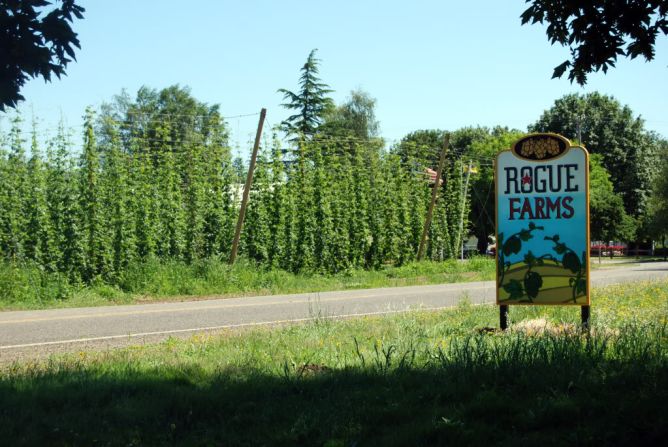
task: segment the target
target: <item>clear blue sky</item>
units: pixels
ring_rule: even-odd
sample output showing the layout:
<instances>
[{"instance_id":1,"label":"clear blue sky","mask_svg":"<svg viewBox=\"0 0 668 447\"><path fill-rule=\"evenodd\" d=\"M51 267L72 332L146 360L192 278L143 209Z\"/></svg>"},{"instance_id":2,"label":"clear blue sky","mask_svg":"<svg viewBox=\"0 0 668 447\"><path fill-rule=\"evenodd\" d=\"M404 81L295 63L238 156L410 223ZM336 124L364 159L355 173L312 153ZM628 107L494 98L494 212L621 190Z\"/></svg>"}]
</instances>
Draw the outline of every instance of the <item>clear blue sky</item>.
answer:
<instances>
[{"instance_id":1,"label":"clear blue sky","mask_svg":"<svg viewBox=\"0 0 668 447\"><path fill-rule=\"evenodd\" d=\"M79 1L86 8L85 19L74 23L82 45L77 61L68 66L68 76L47 84L41 79L30 81L22 91L27 100L21 108L29 112L32 108L41 120L44 133L57 125L61 111L70 126L80 126L85 107L108 101L124 87L133 95L142 84L159 89L177 83L190 86L195 97L204 102L220 104L223 115L229 116L255 112L266 106L270 125L286 117L277 88L296 89L300 69L311 49L319 48L321 78L335 90L334 101L343 102L351 90L360 87L376 98L382 136L392 141L415 129L436 128L453 129L469 125L505 125L523 130L558 98L568 93L597 91L612 95L644 117L648 128L668 137L668 37L660 38L654 62L621 60L609 74L592 74L586 89L562 80L550 80L553 67L568 58L567 48L550 46L541 26L520 26L519 16L526 6L523 0L458 2L438 1L347 1L328 2L283 0L215 1L135 0ZM233 140L245 147L256 124L256 117L229 120Z\"/></svg>"}]
</instances>

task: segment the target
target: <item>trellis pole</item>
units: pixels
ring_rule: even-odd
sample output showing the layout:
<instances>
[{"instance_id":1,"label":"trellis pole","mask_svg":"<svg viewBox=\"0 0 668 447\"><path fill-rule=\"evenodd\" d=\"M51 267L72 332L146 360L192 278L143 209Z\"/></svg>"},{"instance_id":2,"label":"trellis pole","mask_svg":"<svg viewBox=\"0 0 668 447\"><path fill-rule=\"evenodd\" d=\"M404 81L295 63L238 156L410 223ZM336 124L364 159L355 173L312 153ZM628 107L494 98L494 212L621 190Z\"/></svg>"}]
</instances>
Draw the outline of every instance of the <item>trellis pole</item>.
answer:
<instances>
[{"instance_id":1,"label":"trellis pole","mask_svg":"<svg viewBox=\"0 0 668 447\"><path fill-rule=\"evenodd\" d=\"M424 247L425 249L427 235L431 224L433 213L437 198L438 192L440 188L441 176L443 169L448 148L450 135L446 133L444 140L444 142L440 157L436 175L436 181L432 193L431 201L428 210L417 255L417 260L420 261L424 253Z\"/></svg>"},{"instance_id":2,"label":"trellis pole","mask_svg":"<svg viewBox=\"0 0 668 447\"><path fill-rule=\"evenodd\" d=\"M249 199L250 190L252 183L255 166L264 122L266 115L266 109L262 107L260 114L255 140L247 176L244 188L241 206L235 231L229 262L230 265L234 264L237 256L240 237L243 226L246 211Z\"/></svg>"}]
</instances>

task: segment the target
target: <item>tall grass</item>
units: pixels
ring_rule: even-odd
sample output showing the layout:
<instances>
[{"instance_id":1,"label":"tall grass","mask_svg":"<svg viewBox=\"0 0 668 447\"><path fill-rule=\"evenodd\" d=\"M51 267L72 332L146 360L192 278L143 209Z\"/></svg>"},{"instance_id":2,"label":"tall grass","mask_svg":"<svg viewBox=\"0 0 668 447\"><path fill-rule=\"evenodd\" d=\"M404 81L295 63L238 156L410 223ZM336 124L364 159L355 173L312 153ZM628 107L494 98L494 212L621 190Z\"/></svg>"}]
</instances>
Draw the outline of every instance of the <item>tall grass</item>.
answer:
<instances>
[{"instance_id":1,"label":"tall grass","mask_svg":"<svg viewBox=\"0 0 668 447\"><path fill-rule=\"evenodd\" d=\"M159 299L181 299L178 297L211 295L234 296L269 294L281 294L346 289L382 287L491 279L494 274L493 261L485 258L473 258L463 262L452 260L441 262L428 261L412 263L399 267L388 267L378 270L350 270L336 275L298 274L276 269L267 269L247 260L241 259L233 267L217 257L188 264L180 261L162 261L155 259L130 265L117 280L116 286L95 280L90 286L69 283L64 274L46 272L33 264L0 263L0 308L9 309L97 305L120 303L142 302Z\"/></svg>"}]
</instances>

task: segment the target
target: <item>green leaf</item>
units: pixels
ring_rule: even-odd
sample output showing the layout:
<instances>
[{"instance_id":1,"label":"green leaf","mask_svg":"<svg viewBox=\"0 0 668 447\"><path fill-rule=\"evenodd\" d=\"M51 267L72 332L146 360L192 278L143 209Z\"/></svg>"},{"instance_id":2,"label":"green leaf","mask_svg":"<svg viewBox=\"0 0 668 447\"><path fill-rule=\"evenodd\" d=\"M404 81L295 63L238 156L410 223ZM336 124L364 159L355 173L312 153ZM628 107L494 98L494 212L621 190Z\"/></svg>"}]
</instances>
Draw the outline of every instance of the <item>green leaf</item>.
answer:
<instances>
[{"instance_id":1,"label":"green leaf","mask_svg":"<svg viewBox=\"0 0 668 447\"><path fill-rule=\"evenodd\" d=\"M530 231L528 230L522 230L519 235L520 239L523 241L527 241L531 239L532 237L532 235Z\"/></svg>"},{"instance_id":2,"label":"green leaf","mask_svg":"<svg viewBox=\"0 0 668 447\"><path fill-rule=\"evenodd\" d=\"M508 284L503 286L504 290L510 295L509 298L512 299L518 299L523 297L524 293L522 285L520 281L513 279L511 279Z\"/></svg>"},{"instance_id":3,"label":"green leaf","mask_svg":"<svg viewBox=\"0 0 668 447\"><path fill-rule=\"evenodd\" d=\"M511 254L516 254L520 252L522 246L521 241L517 236L513 236L504 243L503 248L503 252L505 256L509 256Z\"/></svg>"},{"instance_id":4,"label":"green leaf","mask_svg":"<svg viewBox=\"0 0 668 447\"><path fill-rule=\"evenodd\" d=\"M563 256L562 261L563 266L571 271L571 272L576 273L580 271L581 267L581 263L578 257L573 252L568 252Z\"/></svg>"},{"instance_id":5,"label":"green leaf","mask_svg":"<svg viewBox=\"0 0 668 447\"><path fill-rule=\"evenodd\" d=\"M524 285L527 295L532 299L536 298L543 284L542 278L540 274L536 272L529 272L524 279Z\"/></svg>"},{"instance_id":6,"label":"green leaf","mask_svg":"<svg viewBox=\"0 0 668 447\"><path fill-rule=\"evenodd\" d=\"M554 68L552 78L560 78L567 69L571 66L571 62L567 60L561 64Z\"/></svg>"},{"instance_id":7,"label":"green leaf","mask_svg":"<svg viewBox=\"0 0 668 447\"><path fill-rule=\"evenodd\" d=\"M529 265L533 265L536 261L536 258L534 254L530 251L529 251L525 254L524 259L524 263Z\"/></svg>"},{"instance_id":8,"label":"green leaf","mask_svg":"<svg viewBox=\"0 0 668 447\"><path fill-rule=\"evenodd\" d=\"M567 248L565 244L559 243L558 242L554 248L554 251L558 254L562 254L566 252Z\"/></svg>"}]
</instances>

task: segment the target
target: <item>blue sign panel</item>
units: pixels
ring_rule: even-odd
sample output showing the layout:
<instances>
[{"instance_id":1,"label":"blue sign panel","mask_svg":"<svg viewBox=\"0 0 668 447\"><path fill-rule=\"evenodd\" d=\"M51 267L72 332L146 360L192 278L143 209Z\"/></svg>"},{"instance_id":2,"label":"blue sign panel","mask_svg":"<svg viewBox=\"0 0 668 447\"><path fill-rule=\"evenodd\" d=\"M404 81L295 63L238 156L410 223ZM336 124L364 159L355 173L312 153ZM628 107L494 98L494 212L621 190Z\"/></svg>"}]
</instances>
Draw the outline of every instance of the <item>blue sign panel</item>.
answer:
<instances>
[{"instance_id":1,"label":"blue sign panel","mask_svg":"<svg viewBox=\"0 0 668 447\"><path fill-rule=\"evenodd\" d=\"M588 152L582 147L572 146L568 140L556 134L532 134L516 142L510 150L499 153L495 164L497 239L497 304L526 304L589 305L589 203Z\"/></svg>"}]
</instances>

